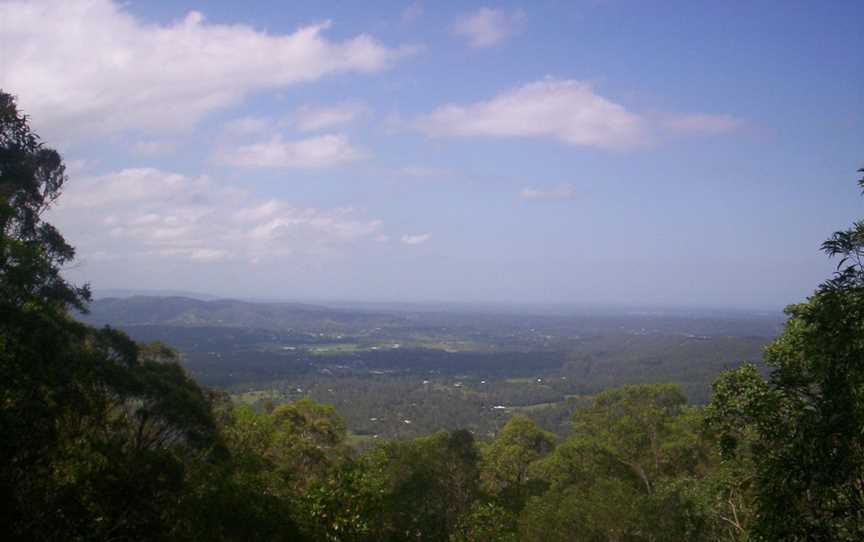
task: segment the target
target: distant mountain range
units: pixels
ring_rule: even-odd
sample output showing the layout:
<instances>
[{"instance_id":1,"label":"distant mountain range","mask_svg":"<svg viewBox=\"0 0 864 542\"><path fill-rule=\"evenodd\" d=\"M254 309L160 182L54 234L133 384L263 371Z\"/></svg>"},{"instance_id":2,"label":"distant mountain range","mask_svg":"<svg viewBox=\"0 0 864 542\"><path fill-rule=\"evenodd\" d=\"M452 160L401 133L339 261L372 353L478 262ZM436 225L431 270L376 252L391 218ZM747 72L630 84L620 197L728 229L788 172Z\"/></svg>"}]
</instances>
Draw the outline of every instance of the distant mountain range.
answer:
<instances>
[{"instance_id":1,"label":"distant mountain range","mask_svg":"<svg viewBox=\"0 0 864 542\"><path fill-rule=\"evenodd\" d=\"M205 299L176 295L163 296L147 295L104 297L96 295L88 314L78 316L83 321L96 326L109 325L122 328L135 326L232 327L268 331L335 332L364 335L375 328L431 329L436 333L443 328L479 331L500 337L522 333L533 328L543 328L547 334L561 336L617 332L664 333L721 336L747 336L774 337L782 323L781 317L747 312L717 312L713 314L695 311L609 311L584 312L567 315L520 313L511 310L498 313L480 309L470 313L465 305L447 309L441 307L404 305L400 307L386 304L365 307L340 305L330 306L308 303L227 299Z\"/></svg>"},{"instance_id":2,"label":"distant mountain range","mask_svg":"<svg viewBox=\"0 0 864 542\"><path fill-rule=\"evenodd\" d=\"M298 303L275 303L253 302L225 299L205 300L182 296L161 297L136 295L129 297L98 297L91 303L88 314L79 315L80 320L93 325L110 325L119 327L145 325L203 326L226 326L275 330L298 329L344 329L360 327L390 326L401 323L404 319L395 315L354 310L334 309L322 306Z\"/></svg>"},{"instance_id":3,"label":"distant mountain range","mask_svg":"<svg viewBox=\"0 0 864 542\"><path fill-rule=\"evenodd\" d=\"M181 297L206 301L210 300L223 299L222 297L204 293L179 290L162 290L132 289L125 288L121 289L107 289L93 290L93 299L116 298L145 297Z\"/></svg>"}]
</instances>

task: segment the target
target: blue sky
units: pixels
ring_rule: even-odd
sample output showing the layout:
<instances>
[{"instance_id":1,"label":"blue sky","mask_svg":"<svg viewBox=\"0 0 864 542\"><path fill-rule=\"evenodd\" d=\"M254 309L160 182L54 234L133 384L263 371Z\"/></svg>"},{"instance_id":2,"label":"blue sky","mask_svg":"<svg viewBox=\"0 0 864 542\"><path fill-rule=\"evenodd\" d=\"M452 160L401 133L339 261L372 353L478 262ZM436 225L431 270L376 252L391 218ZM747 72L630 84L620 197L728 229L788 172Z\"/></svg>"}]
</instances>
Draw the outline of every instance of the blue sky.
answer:
<instances>
[{"instance_id":1,"label":"blue sky","mask_svg":"<svg viewBox=\"0 0 864 542\"><path fill-rule=\"evenodd\" d=\"M130 2L66 1L0 2L0 88L17 95L35 130L65 155L71 181L51 217L79 250L79 261L67 274L96 288L184 289L226 295L290 299L652 305L775 308L804 298L833 268L817 248L824 237L862 215L855 170L864 165L864 6L859 2L542 2L491 4L462 2L308 2Z\"/></svg>"}]
</instances>

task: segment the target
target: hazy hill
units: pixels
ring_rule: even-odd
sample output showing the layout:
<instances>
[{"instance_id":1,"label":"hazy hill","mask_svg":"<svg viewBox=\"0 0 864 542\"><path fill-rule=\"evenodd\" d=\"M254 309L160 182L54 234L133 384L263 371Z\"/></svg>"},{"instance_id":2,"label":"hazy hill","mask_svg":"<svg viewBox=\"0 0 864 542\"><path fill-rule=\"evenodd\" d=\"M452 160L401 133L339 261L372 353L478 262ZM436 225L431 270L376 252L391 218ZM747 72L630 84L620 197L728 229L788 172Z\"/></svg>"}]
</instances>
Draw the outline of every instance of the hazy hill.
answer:
<instances>
[{"instance_id":1,"label":"hazy hill","mask_svg":"<svg viewBox=\"0 0 864 542\"><path fill-rule=\"evenodd\" d=\"M399 322L400 318L394 316L360 311L333 309L321 306L296 303L257 303L233 300L202 300L176 296L166 297L134 296L125 298L107 298L97 299L91 304L89 314L79 316L83 321L96 325L128 326L145 325L212 326L225 326L276 330L297 329L341 329L361 326L392 325Z\"/></svg>"},{"instance_id":2,"label":"hazy hill","mask_svg":"<svg viewBox=\"0 0 864 542\"><path fill-rule=\"evenodd\" d=\"M205 301L223 299L225 298L210 294L183 290L125 289L115 288L113 289L97 289L92 292L93 299L118 298L127 298L140 296L145 297L182 297Z\"/></svg>"}]
</instances>

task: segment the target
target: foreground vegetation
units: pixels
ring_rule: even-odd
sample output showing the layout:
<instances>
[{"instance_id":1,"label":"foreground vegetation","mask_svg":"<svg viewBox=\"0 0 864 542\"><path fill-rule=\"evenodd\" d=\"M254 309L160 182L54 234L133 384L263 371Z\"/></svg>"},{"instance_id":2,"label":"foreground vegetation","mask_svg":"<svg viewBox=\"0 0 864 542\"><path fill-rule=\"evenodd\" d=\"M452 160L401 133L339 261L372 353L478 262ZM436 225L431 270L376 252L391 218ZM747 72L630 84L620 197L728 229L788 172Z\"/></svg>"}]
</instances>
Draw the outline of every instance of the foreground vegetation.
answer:
<instances>
[{"instance_id":1,"label":"foreground vegetation","mask_svg":"<svg viewBox=\"0 0 864 542\"><path fill-rule=\"evenodd\" d=\"M680 389L668 384L627 385L602 391L575 408L570 436L561 442L524 416L515 415L487 442L478 442L468 430L442 432L410 440L380 442L358 454L348 444L344 424L331 407L305 399L282 405L236 406L223 395L201 387L186 374L172 350L159 344L140 345L112 328L94 329L72 319L70 309L86 310L90 293L63 280L59 269L74 258L74 251L41 216L59 195L65 179L61 158L34 137L10 96L0 93L0 430L0 517L8 540L440 540L463 541L522 540L656 541L665 540L861 540L864 536L864 354L864 222L829 239L823 249L841 258L838 273L802 304L791 306L783 333L765 350L765 363L773 370L767 380L751 365L721 375L707 408L690 407Z\"/></svg>"}]
</instances>

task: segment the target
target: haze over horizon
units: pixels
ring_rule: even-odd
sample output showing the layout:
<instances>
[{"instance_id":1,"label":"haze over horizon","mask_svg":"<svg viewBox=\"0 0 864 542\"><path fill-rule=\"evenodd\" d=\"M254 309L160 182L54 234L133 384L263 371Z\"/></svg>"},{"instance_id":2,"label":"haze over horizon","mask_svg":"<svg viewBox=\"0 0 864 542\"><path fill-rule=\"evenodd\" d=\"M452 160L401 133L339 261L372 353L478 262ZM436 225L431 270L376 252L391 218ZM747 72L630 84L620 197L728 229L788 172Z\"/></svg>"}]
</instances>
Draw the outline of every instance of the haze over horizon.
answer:
<instances>
[{"instance_id":1,"label":"haze over horizon","mask_svg":"<svg viewBox=\"0 0 864 542\"><path fill-rule=\"evenodd\" d=\"M36 132L66 159L70 183L49 218L78 250L78 261L66 274L97 289L185 290L244 298L697 306L779 308L804 299L835 267L818 249L822 240L860 215L861 203L854 183L864 147L863 4L788 2L728 5L686 2L479 3L385 2L365 6L323 2L286 8L281 2L136 2L39 0L0 2L0 88L15 95Z\"/></svg>"},{"instance_id":2,"label":"haze over horizon","mask_svg":"<svg viewBox=\"0 0 864 542\"><path fill-rule=\"evenodd\" d=\"M260 296L249 296L169 289L110 288L92 290L93 300L124 299L139 297L150 297L164 300L170 298L184 298L207 302L236 301L257 304L294 304L363 311L426 312L493 314L550 315L620 315L624 314L661 315L676 315L688 317L715 316L765 316L773 318L782 318L782 307L763 306L707 305L642 304L636 303L590 303L567 301L515 301L504 299L482 301L426 299L406 299L326 297L298 296L290 297Z\"/></svg>"}]
</instances>

